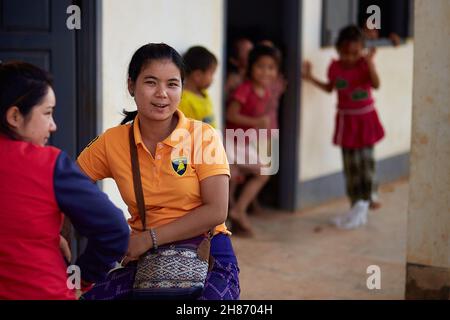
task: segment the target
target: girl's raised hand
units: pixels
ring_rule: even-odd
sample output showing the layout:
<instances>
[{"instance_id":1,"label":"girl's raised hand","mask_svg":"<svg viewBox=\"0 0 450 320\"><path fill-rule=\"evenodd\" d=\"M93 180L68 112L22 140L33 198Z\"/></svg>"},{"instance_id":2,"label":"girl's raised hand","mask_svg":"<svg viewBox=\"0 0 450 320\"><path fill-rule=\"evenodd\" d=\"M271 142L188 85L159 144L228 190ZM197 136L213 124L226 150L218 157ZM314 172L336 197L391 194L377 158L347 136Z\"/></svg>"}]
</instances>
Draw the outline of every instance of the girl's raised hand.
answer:
<instances>
[{"instance_id":1,"label":"girl's raised hand","mask_svg":"<svg viewBox=\"0 0 450 320\"><path fill-rule=\"evenodd\" d=\"M371 47L370 49L369 47L367 54L366 53L365 58L367 62L373 62L373 59L376 53L376 49L375 47Z\"/></svg>"},{"instance_id":2,"label":"girl's raised hand","mask_svg":"<svg viewBox=\"0 0 450 320\"><path fill-rule=\"evenodd\" d=\"M312 76L312 63L311 65L310 61L307 60L302 63L301 74L303 79L307 80L311 80Z\"/></svg>"}]
</instances>

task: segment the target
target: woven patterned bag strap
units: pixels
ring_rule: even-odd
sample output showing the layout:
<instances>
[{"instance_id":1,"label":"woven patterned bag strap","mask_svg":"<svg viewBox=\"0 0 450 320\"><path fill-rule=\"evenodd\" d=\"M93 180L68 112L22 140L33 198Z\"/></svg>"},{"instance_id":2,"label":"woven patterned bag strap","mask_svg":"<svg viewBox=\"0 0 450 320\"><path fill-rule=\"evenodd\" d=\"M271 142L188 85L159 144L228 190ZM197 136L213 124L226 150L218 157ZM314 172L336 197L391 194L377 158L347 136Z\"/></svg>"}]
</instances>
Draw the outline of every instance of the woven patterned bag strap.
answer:
<instances>
[{"instance_id":1,"label":"woven patterned bag strap","mask_svg":"<svg viewBox=\"0 0 450 320\"><path fill-rule=\"evenodd\" d=\"M143 227L143 231L147 230L146 229L146 222L145 205L142 186L139 161L137 151L134 134L134 120L130 127L129 135L130 145L130 149L131 165L133 177L133 183L137 205L139 213Z\"/></svg>"}]
</instances>

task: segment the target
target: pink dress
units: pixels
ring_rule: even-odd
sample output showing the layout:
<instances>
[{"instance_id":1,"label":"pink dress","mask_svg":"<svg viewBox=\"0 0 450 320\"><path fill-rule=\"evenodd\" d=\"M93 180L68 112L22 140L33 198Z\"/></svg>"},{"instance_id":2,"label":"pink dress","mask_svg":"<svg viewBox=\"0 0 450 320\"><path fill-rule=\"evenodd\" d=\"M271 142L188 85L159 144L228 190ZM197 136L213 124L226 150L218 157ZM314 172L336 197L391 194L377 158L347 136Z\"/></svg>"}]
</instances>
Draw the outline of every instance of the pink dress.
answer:
<instances>
[{"instance_id":1,"label":"pink dress","mask_svg":"<svg viewBox=\"0 0 450 320\"><path fill-rule=\"evenodd\" d=\"M344 68L339 61L333 60L328 69L328 77L330 81L337 90L338 94L338 101L337 112L335 122L335 129L333 139L333 143L345 148L357 149L372 146L384 137L384 131L377 114L374 104L374 100L372 96L370 79L368 65L362 57L353 68Z\"/></svg>"},{"instance_id":2,"label":"pink dress","mask_svg":"<svg viewBox=\"0 0 450 320\"><path fill-rule=\"evenodd\" d=\"M240 84L231 96L230 101L235 100L241 104L240 114L245 116L257 118L265 115L270 97L270 93L267 88L263 97L258 96L254 89L251 81L247 80ZM225 139L226 151L228 158L229 164L254 164L259 163L259 156L257 146L258 141L249 141L249 139L245 139L241 142L232 135L226 134ZM245 132L253 127L236 124L228 121L225 128L234 130L241 129Z\"/></svg>"},{"instance_id":3,"label":"pink dress","mask_svg":"<svg viewBox=\"0 0 450 320\"><path fill-rule=\"evenodd\" d=\"M270 96L269 90L268 89L263 97L258 96L253 88L251 81L247 80L240 84L231 96L231 100L235 100L241 104L240 114L251 117L255 117L255 118L263 116L266 114L267 103L269 102ZM242 128L244 131L251 128L251 127L235 124L231 122L227 122L226 129L237 129Z\"/></svg>"}]
</instances>

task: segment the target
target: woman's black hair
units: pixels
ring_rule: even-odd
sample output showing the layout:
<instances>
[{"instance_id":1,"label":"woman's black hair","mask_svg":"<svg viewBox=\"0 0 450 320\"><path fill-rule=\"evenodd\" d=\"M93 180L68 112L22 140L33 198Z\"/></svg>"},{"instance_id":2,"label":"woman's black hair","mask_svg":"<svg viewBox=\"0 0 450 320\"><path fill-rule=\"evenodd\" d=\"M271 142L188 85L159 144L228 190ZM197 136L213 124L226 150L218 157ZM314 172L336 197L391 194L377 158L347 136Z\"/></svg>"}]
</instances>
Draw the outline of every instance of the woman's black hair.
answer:
<instances>
[{"instance_id":1,"label":"woman's black hair","mask_svg":"<svg viewBox=\"0 0 450 320\"><path fill-rule=\"evenodd\" d=\"M154 60L169 60L176 65L180 72L181 80L184 83L185 71L183 60L179 53L175 49L168 45L164 43L149 43L139 48L133 55L129 65L128 72L128 77L132 82L136 82L139 75L143 68L150 62ZM125 117L121 122L121 125L133 120L137 116L137 111L130 111L122 110Z\"/></svg>"},{"instance_id":2,"label":"woman's black hair","mask_svg":"<svg viewBox=\"0 0 450 320\"><path fill-rule=\"evenodd\" d=\"M10 107L17 106L21 114L25 117L29 115L33 107L39 104L48 93L48 89L53 86L53 81L51 75L47 72L31 64L20 61L12 61L4 63L0 63L0 132L14 139L15 135L8 123L6 117L7 111Z\"/></svg>"},{"instance_id":3,"label":"woman's black hair","mask_svg":"<svg viewBox=\"0 0 450 320\"><path fill-rule=\"evenodd\" d=\"M186 70L186 74L189 75L193 72L197 70L206 71L214 65L217 65L218 61L214 54L204 47L200 46L194 46L189 48L183 56L183 60L185 65Z\"/></svg>"},{"instance_id":4,"label":"woman's black hair","mask_svg":"<svg viewBox=\"0 0 450 320\"><path fill-rule=\"evenodd\" d=\"M363 33L361 29L358 26L354 25L350 25L340 30L335 46L338 51L345 43L352 42L361 42L364 47L364 42L365 38Z\"/></svg>"},{"instance_id":5,"label":"woman's black hair","mask_svg":"<svg viewBox=\"0 0 450 320\"><path fill-rule=\"evenodd\" d=\"M264 45L258 44L250 51L249 56L247 70L246 74L248 78L251 78L251 72L254 64L263 56L268 56L273 58L276 63L278 69L280 66L280 54L278 50L273 47L271 47Z\"/></svg>"}]
</instances>

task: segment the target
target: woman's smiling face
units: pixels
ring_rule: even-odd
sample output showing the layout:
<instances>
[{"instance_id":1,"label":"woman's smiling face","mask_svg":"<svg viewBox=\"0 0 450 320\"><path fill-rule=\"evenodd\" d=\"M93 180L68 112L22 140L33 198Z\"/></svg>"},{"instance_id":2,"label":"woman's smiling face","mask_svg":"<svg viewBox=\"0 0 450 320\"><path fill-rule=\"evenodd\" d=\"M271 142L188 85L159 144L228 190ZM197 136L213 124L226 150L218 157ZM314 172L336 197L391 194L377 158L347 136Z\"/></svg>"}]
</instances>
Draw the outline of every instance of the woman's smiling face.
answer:
<instances>
[{"instance_id":1,"label":"woman's smiling face","mask_svg":"<svg viewBox=\"0 0 450 320\"><path fill-rule=\"evenodd\" d=\"M182 81L179 68L170 60L165 59L163 60L154 60L144 65L135 82L129 82L129 91L133 93L139 114L150 120L157 121L164 121L171 117L177 109L181 99L182 89Z\"/></svg>"}]
</instances>

